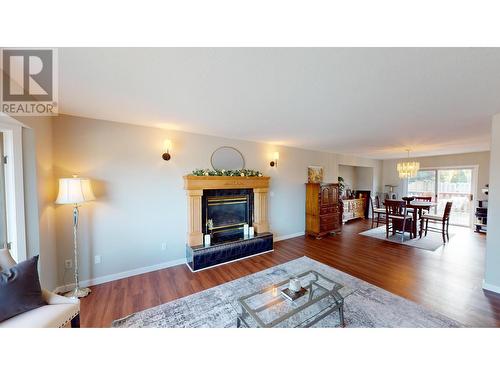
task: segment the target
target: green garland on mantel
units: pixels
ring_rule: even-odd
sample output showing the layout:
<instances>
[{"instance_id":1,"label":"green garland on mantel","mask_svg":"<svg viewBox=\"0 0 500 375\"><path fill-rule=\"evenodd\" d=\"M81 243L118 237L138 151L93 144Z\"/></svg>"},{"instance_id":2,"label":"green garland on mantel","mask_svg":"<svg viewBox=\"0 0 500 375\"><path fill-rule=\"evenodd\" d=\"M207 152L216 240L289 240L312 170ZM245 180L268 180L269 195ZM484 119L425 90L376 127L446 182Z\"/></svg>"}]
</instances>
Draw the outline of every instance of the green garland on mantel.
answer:
<instances>
[{"instance_id":1,"label":"green garland on mantel","mask_svg":"<svg viewBox=\"0 0 500 375\"><path fill-rule=\"evenodd\" d=\"M264 175L260 172L255 170L248 169L232 170L227 170L221 169L223 170L215 169L214 170L208 169L197 169L192 172L192 175L197 176L229 176L252 177L261 177Z\"/></svg>"}]
</instances>

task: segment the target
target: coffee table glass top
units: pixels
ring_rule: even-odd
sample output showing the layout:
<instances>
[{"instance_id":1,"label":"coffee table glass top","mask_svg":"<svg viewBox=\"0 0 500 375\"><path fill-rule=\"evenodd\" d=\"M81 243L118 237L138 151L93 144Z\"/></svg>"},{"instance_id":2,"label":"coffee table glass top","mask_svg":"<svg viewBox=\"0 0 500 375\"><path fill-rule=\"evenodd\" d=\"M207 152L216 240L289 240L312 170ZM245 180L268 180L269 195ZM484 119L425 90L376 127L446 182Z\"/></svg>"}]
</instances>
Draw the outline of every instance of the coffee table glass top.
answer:
<instances>
[{"instance_id":1,"label":"coffee table glass top","mask_svg":"<svg viewBox=\"0 0 500 375\"><path fill-rule=\"evenodd\" d=\"M343 298L339 291L344 286L315 271L308 271L296 276L300 279L302 287L307 291L303 296L293 301L286 298L280 292L289 287L289 279L283 281L238 299L238 303L241 310L239 317L241 323L248 327L306 327L314 324L331 313L337 314L337 318L341 320L339 324L343 325Z\"/></svg>"}]
</instances>

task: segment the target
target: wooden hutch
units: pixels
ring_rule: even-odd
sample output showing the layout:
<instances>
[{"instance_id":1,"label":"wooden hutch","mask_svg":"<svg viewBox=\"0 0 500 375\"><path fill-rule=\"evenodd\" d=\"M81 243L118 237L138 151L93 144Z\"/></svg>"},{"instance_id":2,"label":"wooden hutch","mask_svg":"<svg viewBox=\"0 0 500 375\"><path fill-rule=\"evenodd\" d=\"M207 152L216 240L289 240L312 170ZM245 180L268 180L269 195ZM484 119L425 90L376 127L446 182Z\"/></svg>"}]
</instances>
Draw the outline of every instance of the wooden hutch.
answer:
<instances>
[{"instance_id":1,"label":"wooden hutch","mask_svg":"<svg viewBox=\"0 0 500 375\"><path fill-rule=\"evenodd\" d=\"M342 223L342 206L339 195L339 184L335 183L306 183L306 235L311 235L320 238L327 234L340 232Z\"/></svg>"}]
</instances>

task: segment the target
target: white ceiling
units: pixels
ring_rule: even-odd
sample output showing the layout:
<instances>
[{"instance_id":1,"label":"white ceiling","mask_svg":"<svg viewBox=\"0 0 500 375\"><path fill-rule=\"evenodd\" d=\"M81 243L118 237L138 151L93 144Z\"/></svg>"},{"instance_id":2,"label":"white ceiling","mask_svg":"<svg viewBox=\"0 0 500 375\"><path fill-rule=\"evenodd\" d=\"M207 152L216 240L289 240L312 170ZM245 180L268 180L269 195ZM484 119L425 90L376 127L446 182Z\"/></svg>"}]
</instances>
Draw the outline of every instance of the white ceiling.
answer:
<instances>
[{"instance_id":1,"label":"white ceiling","mask_svg":"<svg viewBox=\"0 0 500 375\"><path fill-rule=\"evenodd\" d=\"M413 155L433 155L488 150L489 144L491 115L500 112L500 48L453 48L322 48L261 48L190 49L158 48L90 49L62 47L59 51L59 100L62 113L148 126L158 126L191 132L274 143L309 149L329 151L383 159L403 156L407 147L413 149Z\"/></svg>"}]
</instances>

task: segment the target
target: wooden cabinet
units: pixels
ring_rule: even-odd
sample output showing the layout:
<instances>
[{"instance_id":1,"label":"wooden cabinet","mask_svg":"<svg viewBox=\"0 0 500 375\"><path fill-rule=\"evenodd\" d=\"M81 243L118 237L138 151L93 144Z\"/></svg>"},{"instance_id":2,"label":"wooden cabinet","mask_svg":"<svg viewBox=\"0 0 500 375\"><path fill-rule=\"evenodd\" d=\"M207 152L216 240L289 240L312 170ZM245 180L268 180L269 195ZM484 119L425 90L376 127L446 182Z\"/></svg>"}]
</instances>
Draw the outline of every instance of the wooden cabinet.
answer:
<instances>
[{"instance_id":1,"label":"wooden cabinet","mask_svg":"<svg viewBox=\"0 0 500 375\"><path fill-rule=\"evenodd\" d=\"M343 217L342 221L344 223L350 220L361 218L365 218L365 204L366 200L363 198L359 199L351 199L343 200Z\"/></svg>"},{"instance_id":2,"label":"wooden cabinet","mask_svg":"<svg viewBox=\"0 0 500 375\"><path fill-rule=\"evenodd\" d=\"M342 209L339 197L339 188L338 184L318 183L306 183L306 234L320 237L326 234L331 233L340 232L342 223Z\"/></svg>"}]
</instances>

